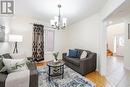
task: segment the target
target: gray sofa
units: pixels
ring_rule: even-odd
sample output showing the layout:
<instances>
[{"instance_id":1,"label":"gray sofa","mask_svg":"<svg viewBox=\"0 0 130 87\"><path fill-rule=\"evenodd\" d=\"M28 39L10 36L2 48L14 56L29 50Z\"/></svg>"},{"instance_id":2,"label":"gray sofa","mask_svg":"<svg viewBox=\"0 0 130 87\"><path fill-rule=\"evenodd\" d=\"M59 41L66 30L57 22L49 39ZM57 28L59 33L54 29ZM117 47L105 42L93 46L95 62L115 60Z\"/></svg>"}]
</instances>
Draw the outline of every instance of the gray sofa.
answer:
<instances>
[{"instance_id":1,"label":"gray sofa","mask_svg":"<svg viewBox=\"0 0 130 87\"><path fill-rule=\"evenodd\" d=\"M38 74L37 69L35 63L31 62L29 63L27 63L27 65L30 71L30 80L29 87L38 87ZM0 73L0 87L5 87L5 83L8 73L6 72L2 73ZM4 55L4 59L5 57L10 58L9 57L11 58L12 57L8 54L5 55L5 54L4 53L5 56ZM1 56L1 55L0 54L0 56ZM2 56L3 56L3 55L2 55Z\"/></svg>"},{"instance_id":2,"label":"gray sofa","mask_svg":"<svg viewBox=\"0 0 130 87\"><path fill-rule=\"evenodd\" d=\"M80 55L81 55L83 51L85 51L89 54L85 57L87 58L80 59L79 57L77 58L69 58L67 55L67 53L63 53L62 56L63 61L65 61L65 65L67 65L69 67L82 75L86 75L86 74L96 70L96 62L97 54L89 51L80 49L76 49Z\"/></svg>"}]
</instances>

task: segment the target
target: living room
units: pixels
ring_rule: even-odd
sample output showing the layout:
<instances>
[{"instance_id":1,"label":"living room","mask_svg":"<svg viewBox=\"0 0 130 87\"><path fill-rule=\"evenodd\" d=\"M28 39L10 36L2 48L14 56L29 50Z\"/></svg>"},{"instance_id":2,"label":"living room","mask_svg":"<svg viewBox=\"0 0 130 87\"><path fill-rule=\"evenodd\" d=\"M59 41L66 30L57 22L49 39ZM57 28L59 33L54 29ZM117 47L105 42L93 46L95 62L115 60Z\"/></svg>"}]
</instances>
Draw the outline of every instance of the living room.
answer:
<instances>
[{"instance_id":1,"label":"living room","mask_svg":"<svg viewBox=\"0 0 130 87\"><path fill-rule=\"evenodd\" d=\"M0 22L0 28L5 29L4 36L4 41L0 41L0 55L7 54L5 53L10 53L11 57L19 57L19 59L24 58L28 58L31 62L36 63L37 69L39 79L35 75L33 80L30 76L30 84L26 81L25 85L9 84L12 82L11 79L7 79L9 75L7 75L3 82L1 82L2 77L0 74L0 87L116 87L111 84L106 78L106 69L107 65L106 56L106 30L105 32L106 26L106 20L121 6L125 3L130 4L129 0L112 0L114 1L108 0L82 0L78 1L70 0L46 0L42 1L42 0L37 1L25 0L14 0L16 1L10 0L14 2L13 13L11 14L6 13L2 14L2 9L1 7ZM65 69L64 69L64 77L57 80L52 81L48 82L45 81L46 77L51 77L44 73L49 67L50 63L48 62L56 59L63 61L60 63L63 64ZM92 56L90 62L81 62L81 64L77 64L77 60L76 62L74 57L69 60L68 56L74 56L74 54L79 52L80 56L89 55L85 57ZM67 21L63 21L63 27L62 24L57 25L62 27L60 29L55 24L49 22L54 19L55 16L67 18ZM128 57L130 56L128 51L129 47L127 44L127 50L125 55L124 62L125 68L129 70L130 65ZM89 83L90 85L86 83L73 83L78 85L68 84L76 80L72 79L71 76L72 75L80 77L84 81ZM76 65L84 67L76 68L72 64L72 60L74 60ZM66 72L71 72L69 77L66 78L67 75L65 75ZM0 31L0 39L3 38L2 31ZM15 38L18 41L12 41L11 36ZM41 53L39 54L35 53L38 48ZM38 41L41 46L36 45ZM62 85L65 80L66 85ZM59 86L54 85L54 81ZM37 28L43 30L38 31ZM129 87L128 83L125 87ZM64 53L67 53L65 58ZM130 9L124 9L127 11ZM55 71L58 68L54 68ZM35 82L37 84L31 84ZM126 35L128 32L126 30ZM37 57L39 55L42 57ZM46 85L51 83L51 85ZM61 5L61 7L59 6L56 5ZM60 68L63 68L61 65ZM37 31L38 34L36 36ZM86 61L88 60L82 59ZM52 78L49 79L52 80ZM38 86L35 85L38 84ZM6 0L1 0L4 1ZM40 77L40 82L39 80ZM19 82L20 84L20 79Z\"/></svg>"}]
</instances>

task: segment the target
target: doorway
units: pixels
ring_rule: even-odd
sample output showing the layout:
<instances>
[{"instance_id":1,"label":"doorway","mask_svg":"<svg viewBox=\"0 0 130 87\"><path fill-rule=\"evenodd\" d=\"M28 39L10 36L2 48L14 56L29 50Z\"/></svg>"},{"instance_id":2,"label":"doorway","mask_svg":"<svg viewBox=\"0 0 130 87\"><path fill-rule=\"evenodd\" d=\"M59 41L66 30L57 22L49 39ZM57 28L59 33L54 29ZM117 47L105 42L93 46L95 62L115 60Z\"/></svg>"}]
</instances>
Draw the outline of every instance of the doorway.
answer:
<instances>
[{"instance_id":1,"label":"doorway","mask_svg":"<svg viewBox=\"0 0 130 87\"><path fill-rule=\"evenodd\" d=\"M101 62L102 66L101 71L102 69L103 73L107 79L112 85L112 87L129 87L130 85L130 73L129 75L130 71L129 72L130 68L130 60L129 56L130 58L130 52L129 54L130 50L130 41L128 37L129 34L128 33L129 29L128 26L130 23L130 0L127 0L123 3L109 15L103 20L103 28L101 33L102 35L100 36L103 36L101 44L103 48L101 48L101 53L102 51L101 55L102 57ZM119 38L123 38L123 35L118 35L113 38L115 39L111 39L114 41L114 50L112 52L112 57L108 58L107 57L106 53L107 53L106 51L108 47L107 40L106 41L107 33L106 35L108 26L120 23L123 23L121 22L125 23L125 53L124 58L120 58L123 54L121 54L121 51L117 51L123 48L122 47L123 40ZM110 68L112 67L111 71L115 70L113 74L106 74L108 73L107 70L110 66ZM123 59L124 62L121 64L120 60L116 60L118 59ZM108 62L108 59L113 59L112 61ZM118 57L118 58L114 57L113 55L119 56ZM122 45L119 47L117 46ZM114 61L119 61L117 62ZM117 68L114 67L119 67Z\"/></svg>"},{"instance_id":2,"label":"doorway","mask_svg":"<svg viewBox=\"0 0 130 87\"><path fill-rule=\"evenodd\" d=\"M120 23L109 24L109 20L108 22L107 29L107 56L106 54L107 58L107 64L106 77L109 82L114 86L118 84L118 83L122 77L121 74L119 74L120 76L116 76L118 75L118 73L122 73L123 71L124 62L123 64L124 56L124 51L125 43L124 45L125 41L125 23L122 22Z\"/></svg>"},{"instance_id":3,"label":"doorway","mask_svg":"<svg viewBox=\"0 0 130 87\"><path fill-rule=\"evenodd\" d=\"M118 24L108 25L107 28L107 56L111 56L109 57L114 56L119 56L123 57L124 55L125 40L125 23L116 23Z\"/></svg>"},{"instance_id":4,"label":"doorway","mask_svg":"<svg viewBox=\"0 0 130 87\"><path fill-rule=\"evenodd\" d=\"M107 49L105 50L109 51L110 55L106 55L105 62L107 63L106 66L106 74L105 76L112 86L113 87L129 87L130 83L129 84L130 79L128 77L130 76L129 72L130 74L129 67L129 51L130 47L129 47L128 30L128 24L130 23L129 19L130 19L129 13L130 15L130 1L128 0L125 2L111 14L103 21L106 22L105 28L104 28L105 30L104 31L106 36L104 37L107 39L106 41L104 40L107 45L106 44ZM118 29L118 31L121 30L121 27L124 26L122 29L122 30L125 29L124 30L125 33L112 34L115 33ZM111 32L109 36L110 37L112 36L113 38L108 43L108 32ZM118 27L113 28L114 29L111 31L107 29L110 28L111 28L115 26L117 26L118 24ZM119 23L120 24L120 28L119 25ZM124 49L125 47L125 51ZM124 25L123 24L124 22ZM112 43L109 43L110 42Z\"/></svg>"}]
</instances>

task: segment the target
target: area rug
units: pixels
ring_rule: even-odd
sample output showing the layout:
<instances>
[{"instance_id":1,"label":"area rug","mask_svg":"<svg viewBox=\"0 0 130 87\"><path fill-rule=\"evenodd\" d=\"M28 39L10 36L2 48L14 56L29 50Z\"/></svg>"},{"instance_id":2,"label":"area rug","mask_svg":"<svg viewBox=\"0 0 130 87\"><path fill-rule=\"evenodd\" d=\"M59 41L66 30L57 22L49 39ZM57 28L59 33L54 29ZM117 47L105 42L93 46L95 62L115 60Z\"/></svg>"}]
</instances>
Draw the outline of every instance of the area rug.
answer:
<instances>
[{"instance_id":1,"label":"area rug","mask_svg":"<svg viewBox=\"0 0 130 87\"><path fill-rule=\"evenodd\" d=\"M46 65L44 68L40 69L38 69L39 77L39 82L38 80L39 87L95 87L95 84L93 82L86 78L82 76L68 67L66 66L65 65L64 72L64 78L63 79L59 76L60 77L50 78L50 80L48 80L48 76L47 71L48 73L48 68Z\"/></svg>"}]
</instances>

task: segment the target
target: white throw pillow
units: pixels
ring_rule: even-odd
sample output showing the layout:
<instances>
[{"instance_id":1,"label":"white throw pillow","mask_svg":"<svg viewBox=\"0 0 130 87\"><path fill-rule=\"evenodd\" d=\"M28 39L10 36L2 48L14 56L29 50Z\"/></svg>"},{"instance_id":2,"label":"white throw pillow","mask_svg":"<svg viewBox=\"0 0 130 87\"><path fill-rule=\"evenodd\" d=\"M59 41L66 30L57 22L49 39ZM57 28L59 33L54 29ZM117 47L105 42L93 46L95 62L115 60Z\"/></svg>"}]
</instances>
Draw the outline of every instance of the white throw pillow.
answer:
<instances>
[{"instance_id":1,"label":"white throw pillow","mask_svg":"<svg viewBox=\"0 0 130 87\"><path fill-rule=\"evenodd\" d=\"M69 56L69 51L67 51L67 55L65 56Z\"/></svg>"},{"instance_id":2,"label":"white throw pillow","mask_svg":"<svg viewBox=\"0 0 130 87\"><path fill-rule=\"evenodd\" d=\"M8 73L16 72L19 71L28 70L28 67L27 67L25 59L3 59L3 62Z\"/></svg>"},{"instance_id":3,"label":"white throw pillow","mask_svg":"<svg viewBox=\"0 0 130 87\"><path fill-rule=\"evenodd\" d=\"M85 51L83 51L80 57L80 59L86 58L87 54L87 52Z\"/></svg>"}]
</instances>

